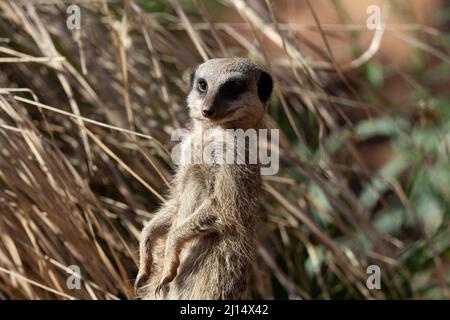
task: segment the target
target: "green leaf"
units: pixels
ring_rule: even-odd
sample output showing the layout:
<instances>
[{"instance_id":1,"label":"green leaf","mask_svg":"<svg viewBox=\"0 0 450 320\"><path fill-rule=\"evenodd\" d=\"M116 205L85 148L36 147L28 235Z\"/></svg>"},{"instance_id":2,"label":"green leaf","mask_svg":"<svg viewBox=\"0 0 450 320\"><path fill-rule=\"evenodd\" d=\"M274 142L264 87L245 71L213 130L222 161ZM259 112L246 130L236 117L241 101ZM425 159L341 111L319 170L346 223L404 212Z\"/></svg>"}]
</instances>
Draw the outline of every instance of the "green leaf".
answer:
<instances>
[{"instance_id":1,"label":"green leaf","mask_svg":"<svg viewBox=\"0 0 450 320\"><path fill-rule=\"evenodd\" d=\"M358 140L362 141L375 136L385 136L392 137L399 134L409 128L409 124L405 120L396 118L390 118L382 117L384 118L370 119L366 120L359 123L356 128L356 135Z\"/></svg>"},{"instance_id":2,"label":"green leaf","mask_svg":"<svg viewBox=\"0 0 450 320\"><path fill-rule=\"evenodd\" d=\"M392 160L381 169L378 175L373 178L371 183L365 186L358 200L361 206L366 210L371 210L375 206L379 199L381 195L385 193L390 187L389 182L397 179L404 170L414 163L416 159L412 158L410 154L399 153L394 156Z\"/></svg>"},{"instance_id":3,"label":"green leaf","mask_svg":"<svg viewBox=\"0 0 450 320\"><path fill-rule=\"evenodd\" d=\"M371 62L364 65L363 70L364 77L366 78L371 85L371 86L375 88L379 88L383 86L384 82L384 78L382 66L380 64L373 62Z\"/></svg>"},{"instance_id":4,"label":"green leaf","mask_svg":"<svg viewBox=\"0 0 450 320\"><path fill-rule=\"evenodd\" d=\"M384 210L377 214L376 218L374 220L374 224L376 229L382 233L390 234L394 234L400 230L404 223L406 219L406 214L404 208L397 207L391 210Z\"/></svg>"}]
</instances>

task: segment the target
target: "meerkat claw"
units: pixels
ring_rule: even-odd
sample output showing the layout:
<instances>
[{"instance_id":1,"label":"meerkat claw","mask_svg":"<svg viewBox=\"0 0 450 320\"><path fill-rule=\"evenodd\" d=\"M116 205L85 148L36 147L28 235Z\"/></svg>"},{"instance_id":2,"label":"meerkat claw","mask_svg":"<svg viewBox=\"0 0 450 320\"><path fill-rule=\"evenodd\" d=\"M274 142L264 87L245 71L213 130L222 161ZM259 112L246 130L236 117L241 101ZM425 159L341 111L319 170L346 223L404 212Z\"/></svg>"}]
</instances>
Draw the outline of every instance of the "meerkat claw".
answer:
<instances>
[{"instance_id":1,"label":"meerkat claw","mask_svg":"<svg viewBox=\"0 0 450 320\"><path fill-rule=\"evenodd\" d=\"M165 278L161 279L161 280L157 286L155 290L155 297L158 297L159 296L161 291L169 282L167 278Z\"/></svg>"},{"instance_id":2,"label":"meerkat claw","mask_svg":"<svg viewBox=\"0 0 450 320\"><path fill-rule=\"evenodd\" d=\"M142 286L145 281L147 281L148 277L148 276L139 274L136 279L134 285L134 290L135 294L137 294L139 290Z\"/></svg>"}]
</instances>

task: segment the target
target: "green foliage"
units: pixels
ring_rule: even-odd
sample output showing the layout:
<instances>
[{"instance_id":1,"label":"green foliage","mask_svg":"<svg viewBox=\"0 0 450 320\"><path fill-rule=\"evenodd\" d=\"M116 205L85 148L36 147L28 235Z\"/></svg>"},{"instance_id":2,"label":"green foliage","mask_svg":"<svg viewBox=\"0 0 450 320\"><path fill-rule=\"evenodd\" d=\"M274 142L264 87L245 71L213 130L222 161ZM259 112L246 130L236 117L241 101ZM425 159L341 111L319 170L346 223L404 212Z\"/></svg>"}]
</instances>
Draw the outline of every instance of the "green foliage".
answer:
<instances>
[{"instance_id":1,"label":"green foliage","mask_svg":"<svg viewBox=\"0 0 450 320\"><path fill-rule=\"evenodd\" d=\"M370 85L375 88L379 88L383 86L383 83L384 79L382 65L378 63L370 62L363 66L363 72L364 76Z\"/></svg>"}]
</instances>

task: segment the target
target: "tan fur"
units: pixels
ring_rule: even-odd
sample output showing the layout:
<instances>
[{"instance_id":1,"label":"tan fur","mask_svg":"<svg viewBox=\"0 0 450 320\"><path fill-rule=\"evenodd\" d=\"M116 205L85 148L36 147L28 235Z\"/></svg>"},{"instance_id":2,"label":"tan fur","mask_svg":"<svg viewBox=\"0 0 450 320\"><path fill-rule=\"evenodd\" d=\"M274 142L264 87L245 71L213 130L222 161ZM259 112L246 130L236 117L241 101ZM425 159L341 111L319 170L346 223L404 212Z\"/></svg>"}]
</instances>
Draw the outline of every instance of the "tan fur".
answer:
<instances>
[{"instance_id":1,"label":"tan fur","mask_svg":"<svg viewBox=\"0 0 450 320\"><path fill-rule=\"evenodd\" d=\"M207 164L201 163L180 166L173 180L168 199L143 230L140 246L140 263L136 286L139 297L147 299L243 299L249 297L248 287L251 263L255 256L254 240L260 190L261 184L259 164ZM258 98L257 88L261 70L248 59L212 59L198 67L188 99L188 104L194 124L198 121L202 122L204 129L215 129L202 137L204 145L217 140L229 128L256 128L260 126L265 110L265 102ZM245 77L247 85L245 90L238 98L223 102L216 98L229 78L236 76ZM202 117L201 109L211 105L212 101L217 104L216 116L212 119ZM199 78L207 80L209 86L207 94L200 94L196 88L196 82ZM185 142L185 146L192 143L195 131L191 131L191 135Z\"/></svg>"}]
</instances>

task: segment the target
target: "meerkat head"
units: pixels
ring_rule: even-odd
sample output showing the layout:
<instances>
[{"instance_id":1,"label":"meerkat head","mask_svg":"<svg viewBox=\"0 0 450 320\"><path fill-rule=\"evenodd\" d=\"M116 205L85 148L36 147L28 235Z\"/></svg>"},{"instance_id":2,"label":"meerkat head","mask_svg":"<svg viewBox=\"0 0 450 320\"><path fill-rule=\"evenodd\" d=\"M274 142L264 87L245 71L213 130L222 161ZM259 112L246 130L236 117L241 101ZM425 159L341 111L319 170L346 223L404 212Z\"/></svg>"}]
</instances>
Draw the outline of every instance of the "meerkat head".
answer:
<instances>
[{"instance_id":1,"label":"meerkat head","mask_svg":"<svg viewBox=\"0 0 450 320\"><path fill-rule=\"evenodd\" d=\"M268 99L269 101L273 86L273 82L270 75L248 59L242 58L227 58L225 59L211 59L198 66L191 75L190 83L191 89L187 99L187 103L190 110L190 115L194 119L229 127L246 128L254 127L260 122L264 115Z\"/></svg>"}]
</instances>

